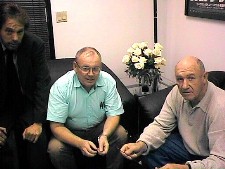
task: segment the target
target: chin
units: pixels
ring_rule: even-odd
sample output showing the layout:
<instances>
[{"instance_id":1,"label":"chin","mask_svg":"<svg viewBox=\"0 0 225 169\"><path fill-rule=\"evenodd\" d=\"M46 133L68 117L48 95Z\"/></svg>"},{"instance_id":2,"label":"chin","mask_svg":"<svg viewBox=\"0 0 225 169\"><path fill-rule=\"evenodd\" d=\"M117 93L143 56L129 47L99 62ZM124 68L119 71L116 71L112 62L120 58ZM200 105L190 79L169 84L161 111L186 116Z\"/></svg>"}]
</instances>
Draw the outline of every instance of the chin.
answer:
<instances>
[{"instance_id":1,"label":"chin","mask_svg":"<svg viewBox=\"0 0 225 169\"><path fill-rule=\"evenodd\" d=\"M89 88L91 88L95 85L93 84L87 83L84 85L88 87Z\"/></svg>"},{"instance_id":2,"label":"chin","mask_svg":"<svg viewBox=\"0 0 225 169\"><path fill-rule=\"evenodd\" d=\"M195 99L193 97L189 96L183 96L184 99L188 101L192 101L191 102Z\"/></svg>"},{"instance_id":3,"label":"chin","mask_svg":"<svg viewBox=\"0 0 225 169\"><path fill-rule=\"evenodd\" d=\"M8 46L7 49L10 50L14 51L18 49L18 45L17 47L12 47Z\"/></svg>"}]
</instances>

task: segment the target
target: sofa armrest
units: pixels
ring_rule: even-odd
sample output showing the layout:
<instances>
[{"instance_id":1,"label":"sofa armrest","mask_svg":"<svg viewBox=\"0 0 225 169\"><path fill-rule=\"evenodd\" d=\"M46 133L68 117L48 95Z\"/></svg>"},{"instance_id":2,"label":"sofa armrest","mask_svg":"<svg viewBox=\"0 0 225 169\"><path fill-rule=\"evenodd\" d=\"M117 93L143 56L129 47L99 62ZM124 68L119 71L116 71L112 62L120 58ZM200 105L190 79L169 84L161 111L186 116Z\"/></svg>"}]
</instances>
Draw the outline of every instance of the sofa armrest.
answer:
<instances>
[{"instance_id":1,"label":"sofa armrest","mask_svg":"<svg viewBox=\"0 0 225 169\"><path fill-rule=\"evenodd\" d=\"M141 132L148 124L152 122L154 118L158 115L161 110L162 107L169 92L172 90L173 86L171 86L153 93L142 96L137 98L138 102L139 112L140 117L139 128Z\"/></svg>"},{"instance_id":2,"label":"sofa armrest","mask_svg":"<svg viewBox=\"0 0 225 169\"><path fill-rule=\"evenodd\" d=\"M215 84L216 86L221 88L221 89L225 90L225 71L211 71L209 72L208 73L208 80Z\"/></svg>"}]
</instances>

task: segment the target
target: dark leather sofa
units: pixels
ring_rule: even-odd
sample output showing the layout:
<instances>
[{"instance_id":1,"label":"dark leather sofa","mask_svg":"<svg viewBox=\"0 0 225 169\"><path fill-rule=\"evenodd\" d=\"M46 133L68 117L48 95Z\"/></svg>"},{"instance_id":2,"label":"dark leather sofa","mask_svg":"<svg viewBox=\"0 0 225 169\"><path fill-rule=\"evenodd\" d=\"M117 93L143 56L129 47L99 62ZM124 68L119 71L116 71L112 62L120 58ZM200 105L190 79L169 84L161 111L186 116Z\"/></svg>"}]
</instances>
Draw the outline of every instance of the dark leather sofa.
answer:
<instances>
[{"instance_id":1,"label":"dark leather sofa","mask_svg":"<svg viewBox=\"0 0 225 169\"><path fill-rule=\"evenodd\" d=\"M127 130L129 134L129 142L135 142L139 135L147 125L153 121L154 117L158 115L166 98L167 95L171 90L173 86L168 87L162 90L144 96L138 97L133 96L126 87L114 73L103 63L103 70L107 72L113 76L117 83L117 88L122 100L125 112L121 117L121 123ZM52 83L69 70L73 70L72 69L73 58L67 58L65 59L49 60L48 63L52 80ZM213 82L217 86L225 90L225 71L210 71L209 74L209 81ZM140 165L136 162L127 160L125 160L125 165L124 169L144 169L145 167ZM97 165L101 162L97 162L95 163L98 169L104 169L104 167Z\"/></svg>"}]
</instances>

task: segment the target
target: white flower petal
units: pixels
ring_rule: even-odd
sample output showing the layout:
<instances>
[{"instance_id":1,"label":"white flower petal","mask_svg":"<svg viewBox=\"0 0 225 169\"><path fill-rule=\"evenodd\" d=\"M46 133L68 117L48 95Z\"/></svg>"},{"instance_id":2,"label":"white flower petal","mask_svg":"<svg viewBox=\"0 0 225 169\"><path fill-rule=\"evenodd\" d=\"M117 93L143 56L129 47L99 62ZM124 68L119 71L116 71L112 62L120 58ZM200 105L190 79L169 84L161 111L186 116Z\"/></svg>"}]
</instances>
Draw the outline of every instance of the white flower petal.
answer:
<instances>
[{"instance_id":1,"label":"white flower petal","mask_svg":"<svg viewBox=\"0 0 225 169\"><path fill-rule=\"evenodd\" d=\"M152 52L153 54L157 56L161 56L161 50L157 49L154 49Z\"/></svg>"},{"instance_id":2,"label":"white flower petal","mask_svg":"<svg viewBox=\"0 0 225 169\"><path fill-rule=\"evenodd\" d=\"M139 48L143 49L147 47L148 47L148 43L146 42L143 42L139 43Z\"/></svg>"},{"instance_id":3,"label":"white flower petal","mask_svg":"<svg viewBox=\"0 0 225 169\"><path fill-rule=\"evenodd\" d=\"M128 53L132 54L134 50L131 46L127 51Z\"/></svg>"},{"instance_id":4,"label":"white flower petal","mask_svg":"<svg viewBox=\"0 0 225 169\"><path fill-rule=\"evenodd\" d=\"M144 57L140 57L139 60L140 63L146 63L147 61L148 60Z\"/></svg>"},{"instance_id":5,"label":"white flower petal","mask_svg":"<svg viewBox=\"0 0 225 169\"><path fill-rule=\"evenodd\" d=\"M138 43L134 43L132 46L133 49L137 49L139 46L139 44Z\"/></svg>"},{"instance_id":6,"label":"white flower petal","mask_svg":"<svg viewBox=\"0 0 225 169\"><path fill-rule=\"evenodd\" d=\"M139 57L135 56L132 56L131 60L133 61L131 62L138 62L139 61Z\"/></svg>"},{"instance_id":7,"label":"white flower petal","mask_svg":"<svg viewBox=\"0 0 225 169\"><path fill-rule=\"evenodd\" d=\"M142 50L138 48L136 48L133 52L134 55L138 56L142 54Z\"/></svg>"},{"instance_id":8,"label":"white flower petal","mask_svg":"<svg viewBox=\"0 0 225 169\"><path fill-rule=\"evenodd\" d=\"M155 43L154 48L158 50L162 50L163 48L163 46L159 43Z\"/></svg>"},{"instance_id":9,"label":"white flower petal","mask_svg":"<svg viewBox=\"0 0 225 169\"><path fill-rule=\"evenodd\" d=\"M136 69L143 69L144 68L144 64L139 62L137 63L134 64L134 65Z\"/></svg>"},{"instance_id":10,"label":"white flower petal","mask_svg":"<svg viewBox=\"0 0 225 169\"><path fill-rule=\"evenodd\" d=\"M146 49L145 49L143 53L148 56L150 56L152 54L152 50L148 48Z\"/></svg>"},{"instance_id":11,"label":"white flower petal","mask_svg":"<svg viewBox=\"0 0 225 169\"><path fill-rule=\"evenodd\" d=\"M128 55L124 55L122 60L122 64L123 63L127 64L129 62L130 58L130 56Z\"/></svg>"}]
</instances>

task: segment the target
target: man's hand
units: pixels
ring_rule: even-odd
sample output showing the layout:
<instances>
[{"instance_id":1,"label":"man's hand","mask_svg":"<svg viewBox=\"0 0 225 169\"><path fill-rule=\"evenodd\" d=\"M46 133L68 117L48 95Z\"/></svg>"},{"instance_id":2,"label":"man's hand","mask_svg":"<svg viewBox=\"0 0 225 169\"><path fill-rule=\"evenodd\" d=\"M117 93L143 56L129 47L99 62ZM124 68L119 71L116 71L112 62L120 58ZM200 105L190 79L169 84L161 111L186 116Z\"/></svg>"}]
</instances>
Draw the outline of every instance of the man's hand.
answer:
<instances>
[{"instance_id":1,"label":"man's hand","mask_svg":"<svg viewBox=\"0 0 225 169\"><path fill-rule=\"evenodd\" d=\"M25 139L33 143L36 143L38 139L42 132L42 124L40 123L35 123L25 129L23 133L23 139Z\"/></svg>"},{"instance_id":2,"label":"man's hand","mask_svg":"<svg viewBox=\"0 0 225 169\"><path fill-rule=\"evenodd\" d=\"M99 155L103 155L107 154L107 153L109 149L109 142L108 144L107 136L105 135L101 135L100 137L99 135L98 141L99 145L98 152Z\"/></svg>"},{"instance_id":3,"label":"man's hand","mask_svg":"<svg viewBox=\"0 0 225 169\"><path fill-rule=\"evenodd\" d=\"M136 143L129 143L124 145L120 150L122 155L126 158L131 160L136 158L143 154L147 149L147 147L145 143L141 141L140 141Z\"/></svg>"},{"instance_id":4,"label":"man's hand","mask_svg":"<svg viewBox=\"0 0 225 169\"><path fill-rule=\"evenodd\" d=\"M83 140L80 145L79 147L83 155L87 156L88 157L94 157L97 153L97 149L96 145L92 142L87 140Z\"/></svg>"},{"instance_id":5,"label":"man's hand","mask_svg":"<svg viewBox=\"0 0 225 169\"><path fill-rule=\"evenodd\" d=\"M180 164L166 164L166 165L160 168L161 169L189 169L188 165Z\"/></svg>"},{"instance_id":6,"label":"man's hand","mask_svg":"<svg viewBox=\"0 0 225 169\"><path fill-rule=\"evenodd\" d=\"M5 145L6 140L7 138L6 134L7 134L6 128L2 127L0 127L0 148Z\"/></svg>"}]
</instances>

